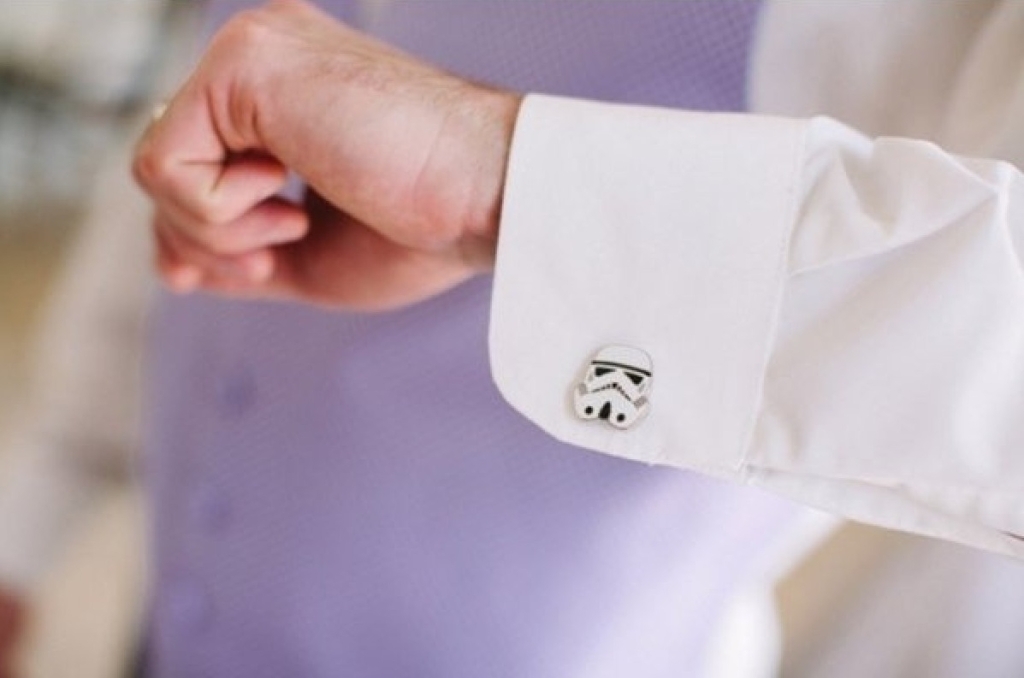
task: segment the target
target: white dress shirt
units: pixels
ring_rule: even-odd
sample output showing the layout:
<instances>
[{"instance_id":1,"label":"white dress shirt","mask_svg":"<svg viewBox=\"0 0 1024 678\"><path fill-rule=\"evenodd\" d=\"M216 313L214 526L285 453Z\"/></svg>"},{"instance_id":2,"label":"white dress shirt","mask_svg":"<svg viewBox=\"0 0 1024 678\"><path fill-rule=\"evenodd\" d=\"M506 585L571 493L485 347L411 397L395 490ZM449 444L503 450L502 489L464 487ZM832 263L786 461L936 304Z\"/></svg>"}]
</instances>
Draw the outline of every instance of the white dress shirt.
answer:
<instances>
[{"instance_id":1,"label":"white dress shirt","mask_svg":"<svg viewBox=\"0 0 1024 678\"><path fill-rule=\"evenodd\" d=\"M774 4L767 9L753 74L756 109L811 117L707 114L610 105L536 96L525 100L513 142L497 263L490 346L495 380L512 406L560 440L647 463L674 465L760 485L849 518L1024 556L1024 455L1024 284L1020 262L1024 233L1024 178L1012 163L1024 156L1024 3L901 3ZM605 344L626 344L646 350L655 363L650 415L626 432L575 417L566 396L590 355ZM847 98L860 104L848 117L841 103ZM960 61L947 56L959 44Z\"/></svg>"}]
</instances>

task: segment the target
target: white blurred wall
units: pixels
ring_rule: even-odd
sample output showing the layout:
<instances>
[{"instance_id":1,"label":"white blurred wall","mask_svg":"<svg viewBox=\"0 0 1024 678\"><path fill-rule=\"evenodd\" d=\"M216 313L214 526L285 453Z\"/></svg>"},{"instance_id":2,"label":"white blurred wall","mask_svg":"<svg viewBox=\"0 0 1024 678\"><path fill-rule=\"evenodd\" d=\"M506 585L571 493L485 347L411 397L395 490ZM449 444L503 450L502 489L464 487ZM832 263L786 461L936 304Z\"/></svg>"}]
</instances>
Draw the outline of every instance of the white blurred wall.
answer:
<instances>
[{"instance_id":1,"label":"white blurred wall","mask_svg":"<svg viewBox=\"0 0 1024 678\"><path fill-rule=\"evenodd\" d=\"M0 0L0 218L3 229L61 227L66 215L88 190L96 159L138 102L147 97L164 43L169 4L167 0ZM188 0L172 0L177 5L190 4Z\"/></svg>"},{"instance_id":2,"label":"white blurred wall","mask_svg":"<svg viewBox=\"0 0 1024 678\"><path fill-rule=\"evenodd\" d=\"M4 472L10 429L24 409L36 324L92 189L94 176L115 139L121 138L146 110L166 71L167 57L178 58L190 24L182 15L195 15L198 0L0 0L0 472ZM131 625L141 591L141 526L137 496L130 487L112 493L88 519L34 597L35 615L24 664L24 678L98 678L115 675L133 639Z\"/></svg>"}]
</instances>

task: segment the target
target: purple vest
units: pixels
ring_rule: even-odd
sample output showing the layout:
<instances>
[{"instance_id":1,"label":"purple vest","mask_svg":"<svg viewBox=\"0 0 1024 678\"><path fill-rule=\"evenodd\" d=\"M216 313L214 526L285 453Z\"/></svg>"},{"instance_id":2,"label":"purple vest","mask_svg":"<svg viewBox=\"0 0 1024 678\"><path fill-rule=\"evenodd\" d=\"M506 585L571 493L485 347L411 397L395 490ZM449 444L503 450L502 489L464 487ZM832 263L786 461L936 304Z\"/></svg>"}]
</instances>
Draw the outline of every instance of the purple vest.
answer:
<instances>
[{"instance_id":1,"label":"purple vest","mask_svg":"<svg viewBox=\"0 0 1024 678\"><path fill-rule=\"evenodd\" d=\"M486 349L490 280L482 276L436 299L387 315L328 313L295 305L230 302L209 297L163 298L154 321L147 476L152 491L154 548L149 670L160 678L418 677L639 678L698 675L710 629L756 558L793 512L789 505L748 488L730 486L677 470L647 467L557 443L507 407L491 382ZM376 13L345 11L369 31L468 76L527 90L693 108L741 109L748 39L757 5L744 2L499 2L433 0L384 4Z\"/></svg>"}]
</instances>

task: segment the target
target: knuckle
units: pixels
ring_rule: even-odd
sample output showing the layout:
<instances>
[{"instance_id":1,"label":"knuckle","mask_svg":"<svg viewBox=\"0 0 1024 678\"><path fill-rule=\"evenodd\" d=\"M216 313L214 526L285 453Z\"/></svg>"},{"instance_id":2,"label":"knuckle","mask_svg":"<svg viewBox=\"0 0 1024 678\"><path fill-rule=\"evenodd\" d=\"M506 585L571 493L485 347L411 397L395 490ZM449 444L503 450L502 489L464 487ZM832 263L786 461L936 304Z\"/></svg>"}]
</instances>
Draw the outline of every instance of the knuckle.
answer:
<instances>
[{"instance_id":1,"label":"knuckle","mask_svg":"<svg viewBox=\"0 0 1024 678\"><path fill-rule=\"evenodd\" d=\"M133 159L131 167L133 177L138 184L147 190L151 190L167 183L170 175L170 164L166 158L154 150L151 145L147 144L139 148Z\"/></svg>"},{"instance_id":2,"label":"knuckle","mask_svg":"<svg viewBox=\"0 0 1024 678\"><path fill-rule=\"evenodd\" d=\"M272 13L263 7L244 9L233 15L215 37L214 43L230 51L253 49L265 44L268 38L274 29L272 23Z\"/></svg>"}]
</instances>

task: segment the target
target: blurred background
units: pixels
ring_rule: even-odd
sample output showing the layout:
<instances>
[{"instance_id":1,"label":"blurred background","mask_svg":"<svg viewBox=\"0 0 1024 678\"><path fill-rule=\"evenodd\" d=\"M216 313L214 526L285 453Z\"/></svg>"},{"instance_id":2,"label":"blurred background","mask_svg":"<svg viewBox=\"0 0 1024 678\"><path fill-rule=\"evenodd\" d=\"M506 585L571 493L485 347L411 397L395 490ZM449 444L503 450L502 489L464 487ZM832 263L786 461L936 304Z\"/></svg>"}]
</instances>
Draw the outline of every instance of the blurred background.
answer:
<instances>
[{"instance_id":1,"label":"blurred background","mask_svg":"<svg viewBox=\"0 0 1024 678\"><path fill-rule=\"evenodd\" d=\"M201 3L196 0L0 0L0 483L20 471L14 461L25 452L18 437L33 426L29 410L39 384L32 384L38 363L47 310L62 284L64 265L80 242L99 177L124 161L129 146L160 92L168 90L187 60ZM119 664L134 642L128 617L137 614L143 589L142 536L136 488L129 482L107 483L87 501L61 504L54 515L67 532L44 537L39 550L52 555L43 570L14 582L0 580L0 590L34 602L26 639L18 650L19 677L114 676L120 672ZM0 561L18 562L22 555L4 553L24 548L17 539L0 543ZM7 503L1 510L15 514L29 509ZM110 477L130 479L130 473Z\"/></svg>"},{"instance_id":2,"label":"blurred background","mask_svg":"<svg viewBox=\"0 0 1024 678\"><path fill-rule=\"evenodd\" d=\"M23 381L27 346L26 338L55 268L75 232L100 165L119 138L124 136L153 96L158 77L180 36L181 16L199 3L186 0L1 0L0 5L0 314L0 427L12 416Z\"/></svg>"},{"instance_id":3,"label":"blurred background","mask_svg":"<svg viewBox=\"0 0 1024 678\"><path fill-rule=\"evenodd\" d=\"M157 67L167 3L162 0L4 0L0 7L0 296L0 426L7 423L24 380L26 336L53 271L73 233L104 152L149 95L152 71Z\"/></svg>"}]
</instances>

